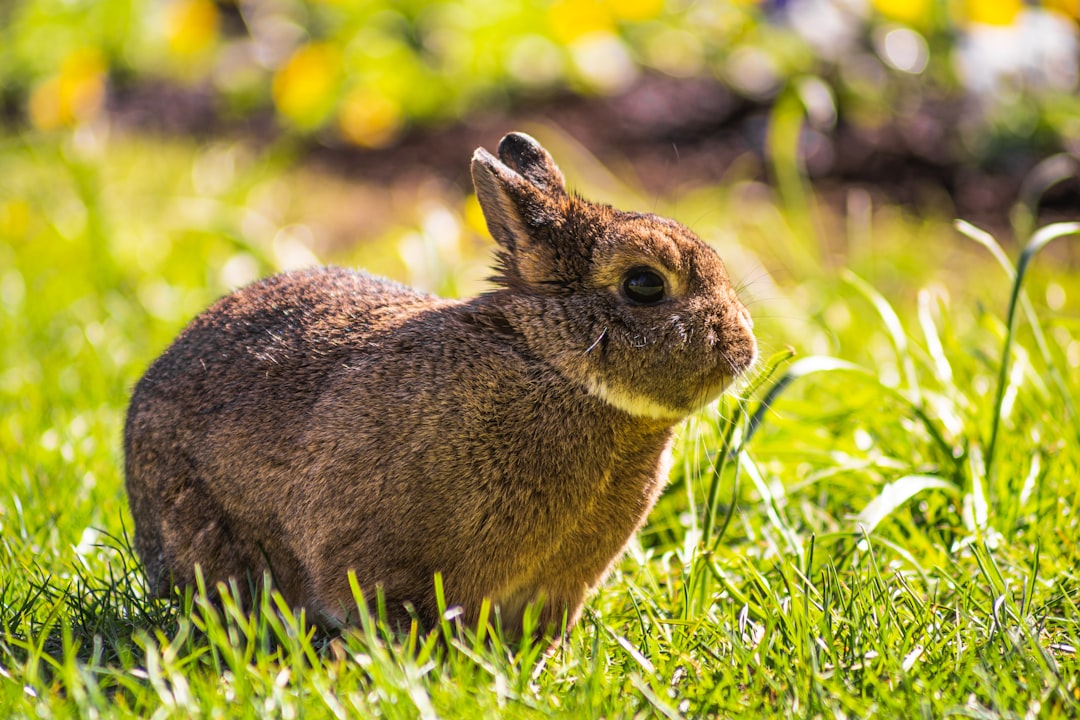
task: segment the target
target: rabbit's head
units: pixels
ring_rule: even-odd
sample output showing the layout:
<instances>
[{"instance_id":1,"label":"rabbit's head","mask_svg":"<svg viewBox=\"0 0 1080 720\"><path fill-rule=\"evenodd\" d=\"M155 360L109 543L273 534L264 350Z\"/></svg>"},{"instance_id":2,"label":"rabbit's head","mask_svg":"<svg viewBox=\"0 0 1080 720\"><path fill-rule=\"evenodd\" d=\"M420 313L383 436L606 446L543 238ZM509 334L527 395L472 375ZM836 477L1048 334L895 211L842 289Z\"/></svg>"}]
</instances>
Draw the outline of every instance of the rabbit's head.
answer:
<instances>
[{"instance_id":1,"label":"rabbit's head","mask_svg":"<svg viewBox=\"0 0 1080 720\"><path fill-rule=\"evenodd\" d=\"M750 316L731 286L723 264L716 252L682 224L650 214L622 212L566 192L563 175L546 150L528 135L513 132L501 140L497 159L481 147L472 158L472 177L491 234L499 244L497 281L511 292L502 293L506 320L524 337L530 352L608 403L636 417L670 422L684 417L716 398L757 356Z\"/></svg>"}]
</instances>

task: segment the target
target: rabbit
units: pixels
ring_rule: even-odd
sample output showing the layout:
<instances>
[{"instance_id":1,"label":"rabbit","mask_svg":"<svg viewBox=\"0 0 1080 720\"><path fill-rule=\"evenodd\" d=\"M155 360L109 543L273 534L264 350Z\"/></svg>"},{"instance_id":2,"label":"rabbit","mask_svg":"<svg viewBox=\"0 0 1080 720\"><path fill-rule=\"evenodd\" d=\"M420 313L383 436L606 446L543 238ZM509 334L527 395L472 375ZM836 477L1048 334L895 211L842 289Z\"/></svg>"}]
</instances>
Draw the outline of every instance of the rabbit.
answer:
<instances>
[{"instance_id":1,"label":"rabbit","mask_svg":"<svg viewBox=\"0 0 1080 720\"><path fill-rule=\"evenodd\" d=\"M272 587L321 626L332 629L356 622L357 606L348 578L350 570L367 599L381 593L388 622L406 630L414 620L431 629L440 619L433 578L441 574L447 606L457 607L464 622L477 622L485 598L496 609L506 634L520 633L526 606L539 604L538 626L553 632L573 628L589 591L602 581L662 492L670 466L673 432L680 421L712 401L756 361L751 316L737 297L718 254L680 223L650 214L623 212L567 192L563 175L548 152L526 133L510 133L498 144L497 157L479 147L470 160L475 191L497 250L493 290L467 300L442 299L363 272L329 267L282 273L235 291L193 319L134 387L124 431L126 487L134 520L134 542L154 594L164 596L195 583L199 567L208 587L231 582L240 589L268 574Z\"/></svg>"}]
</instances>

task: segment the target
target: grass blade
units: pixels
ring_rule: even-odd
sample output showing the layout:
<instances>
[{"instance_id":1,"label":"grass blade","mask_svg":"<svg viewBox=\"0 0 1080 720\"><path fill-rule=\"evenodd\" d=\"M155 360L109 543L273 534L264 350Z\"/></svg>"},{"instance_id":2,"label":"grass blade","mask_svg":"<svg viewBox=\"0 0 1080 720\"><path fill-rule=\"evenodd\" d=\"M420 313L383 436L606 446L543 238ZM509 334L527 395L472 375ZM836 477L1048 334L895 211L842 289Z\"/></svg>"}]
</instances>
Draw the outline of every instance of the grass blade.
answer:
<instances>
[{"instance_id":1,"label":"grass blade","mask_svg":"<svg viewBox=\"0 0 1080 720\"><path fill-rule=\"evenodd\" d=\"M738 492L739 466L735 468L733 499L719 531L714 538L720 484L728 462L734 459L747 444L761 422L764 412L768 407L764 399L752 417L747 418L749 399L765 383L772 378L782 365L793 357L795 351L790 347L772 355L765 365L765 369L753 378L739 395L735 404L739 410L738 414L729 419L720 450L716 453L711 472L706 499L705 515L701 538L705 547L713 547L724 535L733 515ZM737 428L746 419L746 431L737 442L735 435Z\"/></svg>"},{"instance_id":2,"label":"grass blade","mask_svg":"<svg viewBox=\"0 0 1080 720\"><path fill-rule=\"evenodd\" d=\"M800 378L818 372L847 371L865 374L871 374L866 369L853 363L829 356L808 356L793 362L785 373L765 394L750 419L743 444L746 445L764 422L764 417L775 401L791 383Z\"/></svg>"},{"instance_id":3,"label":"grass blade","mask_svg":"<svg viewBox=\"0 0 1080 720\"><path fill-rule=\"evenodd\" d=\"M1078 163L1076 159L1065 153L1059 153L1042 160L1026 175L1021 185L1018 202L1013 207L1010 219L1016 237L1028 237L1034 234L1039 205L1046 192L1062 182L1077 175Z\"/></svg>"},{"instance_id":4,"label":"grass blade","mask_svg":"<svg viewBox=\"0 0 1080 720\"><path fill-rule=\"evenodd\" d=\"M746 453L740 453L739 458L740 468L749 476L762 500L768 518L771 524L784 540L789 553L794 556L801 556L801 546L797 536L782 517L775 496L756 465Z\"/></svg>"},{"instance_id":5,"label":"grass blade","mask_svg":"<svg viewBox=\"0 0 1080 720\"><path fill-rule=\"evenodd\" d=\"M1050 353L1048 344L1030 300L1018 283L1018 272L1004 252L1000 245L992 235L963 220L956 220L954 226L961 234L987 249L1002 268L1013 283L1014 294L1019 288L1018 301L1028 321L1034 340L1049 374L1065 407L1066 415L1073 423L1075 437L1080 443L1080 418L1071 392ZM1042 237L1036 251L1059 235ZM1028 244L1029 248L1035 241L1036 233ZM1011 309L1017 300L1009 300ZM1061 224L1046 226L1054 229ZM1073 222L1064 225L1075 225Z\"/></svg>"},{"instance_id":6,"label":"grass blade","mask_svg":"<svg viewBox=\"0 0 1080 720\"><path fill-rule=\"evenodd\" d=\"M899 317L889 302L867 282L846 268L841 274L841 278L872 304L884 323L900 365L903 370L905 381L914 404L922 406L921 392L914 366L908 347L907 336Z\"/></svg>"},{"instance_id":7,"label":"grass blade","mask_svg":"<svg viewBox=\"0 0 1080 720\"><path fill-rule=\"evenodd\" d=\"M991 481L993 477L995 454L1002 413L1002 406L1009 375L1009 361L1016 323L1016 312L1021 295L1023 282L1027 269L1035 255L1053 240L1062 237L1080 234L1080 223L1057 223L1043 227L1035 233L1025 246L1017 266L1008 308L1006 327L1006 335L1002 351L990 438L987 446L986 461L986 478ZM1038 325L1037 321L1032 323L1033 327ZM1067 391L1063 396L1068 397Z\"/></svg>"},{"instance_id":8,"label":"grass blade","mask_svg":"<svg viewBox=\"0 0 1080 720\"><path fill-rule=\"evenodd\" d=\"M923 289L918 292L918 319L927 343L927 350L932 360L937 378L945 387L952 383L953 375L951 364L945 354L939 331L934 319L932 304L935 299L931 291Z\"/></svg>"},{"instance_id":9,"label":"grass blade","mask_svg":"<svg viewBox=\"0 0 1080 720\"><path fill-rule=\"evenodd\" d=\"M886 518L917 494L929 489L956 491L954 485L935 476L915 475L907 475L886 485L878 495L855 517L856 525L866 533L870 533Z\"/></svg>"}]
</instances>

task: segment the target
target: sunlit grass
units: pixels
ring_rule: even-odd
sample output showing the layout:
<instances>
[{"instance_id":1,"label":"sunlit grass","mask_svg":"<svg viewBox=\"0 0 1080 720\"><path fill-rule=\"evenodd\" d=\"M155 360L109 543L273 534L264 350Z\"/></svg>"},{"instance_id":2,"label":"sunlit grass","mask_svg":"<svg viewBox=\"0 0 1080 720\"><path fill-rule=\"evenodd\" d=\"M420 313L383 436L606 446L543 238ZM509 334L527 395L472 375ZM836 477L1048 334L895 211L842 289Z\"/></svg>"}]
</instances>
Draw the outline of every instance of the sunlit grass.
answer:
<instances>
[{"instance_id":1,"label":"sunlit grass","mask_svg":"<svg viewBox=\"0 0 1080 720\"><path fill-rule=\"evenodd\" d=\"M1013 265L1028 237L1010 240L893 207L851 203L844 212L821 205L807 189L798 213L817 218L808 231L764 185L738 176L723 188L681 189L661 200L615 184L606 190L619 205L674 214L720 248L754 312L765 355L754 378L681 428L671 486L616 571L588 604L582 621L556 652L501 641L495 616L482 628L460 628L451 614L442 626L395 637L365 613L358 627L334 639L315 632L272 595L250 616L228 601L213 606L197 595L177 604L148 601L128 539L131 524L122 489L120 430L130 386L188 318L232 286L311 259L361 265L448 295L480 290L490 245L476 230L471 202L460 190L431 191L369 235L311 195L342 192L341 183L238 144L192 145L84 135L64 142L6 139L0 156L0 533L0 716L672 717L725 716L1074 716L1078 710L1080 445L1075 411L1080 373L1080 304L1074 273L1058 265L1071 225L1040 230L1019 268ZM570 154L561 159L572 182L590 160Z\"/></svg>"}]
</instances>

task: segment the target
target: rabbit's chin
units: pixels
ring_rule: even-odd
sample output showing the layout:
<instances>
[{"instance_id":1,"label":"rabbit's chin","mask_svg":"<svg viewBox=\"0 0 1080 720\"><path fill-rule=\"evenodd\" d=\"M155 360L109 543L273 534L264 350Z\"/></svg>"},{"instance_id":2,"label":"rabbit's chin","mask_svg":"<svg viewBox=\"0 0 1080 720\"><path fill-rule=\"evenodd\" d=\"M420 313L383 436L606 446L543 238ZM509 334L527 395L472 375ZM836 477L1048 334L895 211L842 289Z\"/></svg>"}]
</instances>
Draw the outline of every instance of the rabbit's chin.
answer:
<instances>
[{"instance_id":1,"label":"rabbit's chin","mask_svg":"<svg viewBox=\"0 0 1080 720\"><path fill-rule=\"evenodd\" d=\"M591 395L632 416L639 418L675 423L685 418L716 400L733 381L732 377L724 376L714 387L705 389L689 407L678 408L643 395L637 394L613 387L599 378L589 377L586 383L586 388Z\"/></svg>"}]
</instances>

